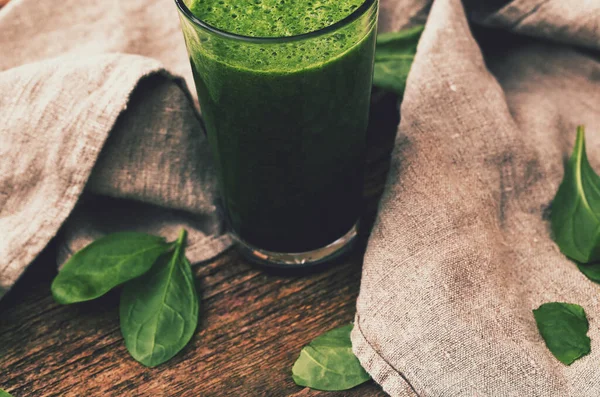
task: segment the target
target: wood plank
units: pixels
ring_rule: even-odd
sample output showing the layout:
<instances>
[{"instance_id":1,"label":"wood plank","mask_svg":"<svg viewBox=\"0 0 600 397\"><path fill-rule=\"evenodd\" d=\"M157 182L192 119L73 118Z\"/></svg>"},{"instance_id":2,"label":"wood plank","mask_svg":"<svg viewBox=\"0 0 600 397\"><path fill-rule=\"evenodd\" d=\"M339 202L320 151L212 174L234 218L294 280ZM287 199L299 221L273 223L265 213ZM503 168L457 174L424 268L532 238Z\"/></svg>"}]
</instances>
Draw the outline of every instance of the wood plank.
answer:
<instances>
[{"instance_id":1,"label":"wood plank","mask_svg":"<svg viewBox=\"0 0 600 397\"><path fill-rule=\"evenodd\" d=\"M256 268L231 251L212 263L196 268L202 297L201 310L202 316L198 331L189 346L171 361L155 369L148 369L131 359L124 346L118 323L118 293L112 293L97 301L71 306L59 306L51 298L48 289L54 273L48 270L54 268L53 254L46 252L36 261L16 287L0 304L0 386L16 396L189 396L224 396L318 396L320 392L305 391L293 383L290 374L291 368L301 348L324 331L351 321L355 310L354 304L359 285L361 263L359 254L355 253L330 266L326 271L308 275L298 274L287 275ZM352 396L383 395L374 384L370 384L342 393L324 393L333 396Z\"/></svg>"}]
</instances>

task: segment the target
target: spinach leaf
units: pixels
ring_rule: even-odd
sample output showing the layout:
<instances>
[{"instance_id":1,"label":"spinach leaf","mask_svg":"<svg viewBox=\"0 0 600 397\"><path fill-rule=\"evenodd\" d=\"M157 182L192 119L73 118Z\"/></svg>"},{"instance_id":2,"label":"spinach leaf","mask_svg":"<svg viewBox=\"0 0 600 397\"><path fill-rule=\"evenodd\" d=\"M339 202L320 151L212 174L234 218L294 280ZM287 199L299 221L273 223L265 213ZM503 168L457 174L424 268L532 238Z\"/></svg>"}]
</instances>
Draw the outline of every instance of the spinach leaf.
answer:
<instances>
[{"instance_id":1,"label":"spinach leaf","mask_svg":"<svg viewBox=\"0 0 600 397\"><path fill-rule=\"evenodd\" d=\"M577 136L574 149L571 157L566 165L563 180L553 201L551 213L551 221L554 238L560 249L566 256L580 263L588 263L600 260L600 178L591 167L586 156L584 127L580 125L577 129Z\"/></svg>"},{"instance_id":2,"label":"spinach leaf","mask_svg":"<svg viewBox=\"0 0 600 397\"><path fill-rule=\"evenodd\" d=\"M397 32L382 33L378 35L375 58L373 84L383 89L395 92L401 96L404 92L406 82L414 57L419 39L423 30L423 26L418 26L413 28Z\"/></svg>"},{"instance_id":3,"label":"spinach leaf","mask_svg":"<svg viewBox=\"0 0 600 397\"><path fill-rule=\"evenodd\" d=\"M127 281L146 273L152 266L159 256L169 251L174 245L166 242L163 238L142 233L130 232L122 232L108 235L95 241L73 255L54 279L51 288L54 298L58 303L67 304L91 300L100 297L113 288Z\"/></svg>"},{"instance_id":4,"label":"spinach leaf","mask_svg":"<svg viewBox=\"0 0 600 397\"><path fill-rule=\"evenodd\" d=\"M12 395L5 391L1 389L0 390L0 397L12 397Z\"/></svg>"},{"instance_id":5,"label":"spinach leaf","mask_svg":"<svg viewBox=\"0 0 600 397\"><path fill-rule=\"evenodd\" d=\"M600 283L600 263L586 264L580 264L578 263L577 265L580 271L589 279L594 282L599 283Z\"/></svg>"},{"instance_id":6,"label":"spinach leaf","mask_svg":"<svg viewBox=\"0 0 600 397\"><path fill-rule=\"evenodd\" d=\"M174 252L159 259L151 271L139 278L131 281L124 286L120 303L120 319L121 329L127 348L134 359L149 367L154 367L167 361L177 354L190 340L197 326L199 305L190 264L184 253L185 230L182 231L176 243Z\"/></svg>"},{"instance_id":7,"label":"spinach leaf","mask_svg":"<svg viewBox=\"0 0 600 397\"><path fill-rule=\"evenodd\" d=\"M326 391L346 390L368 381L370 377L353 353L350 337L353 324L348 325L332 330L316 338L308 345L303 348L292 369L293 379L298 385Z\"/></svg>"},{"instance_id":8,"label":"spinach leaf","mask_svg":"<svg viewBox=\"0 0 600 397\"><path fill-rule=\"evenodd\" d=\"M589 326L584 309L580 305L558 302L544 303L537 309L533 310L538 329L544 340L548 348L555 357L564 364L569 365L579 358L589 353L591 348L590 338L586 335L588 331Z\"/></svg>"}]
</instances>

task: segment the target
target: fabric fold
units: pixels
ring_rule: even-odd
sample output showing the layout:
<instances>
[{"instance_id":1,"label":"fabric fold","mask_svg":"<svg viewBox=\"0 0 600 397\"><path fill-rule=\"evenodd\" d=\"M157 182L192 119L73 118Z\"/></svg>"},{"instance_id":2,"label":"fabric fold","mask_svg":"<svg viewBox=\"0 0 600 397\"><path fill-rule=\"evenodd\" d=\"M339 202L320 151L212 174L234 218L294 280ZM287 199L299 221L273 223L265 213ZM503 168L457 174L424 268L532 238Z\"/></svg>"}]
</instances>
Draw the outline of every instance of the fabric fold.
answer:
<instances>
[{"instance_id":1,"label":"fabric fold","mask_svg":"<svg viewBox=\"0 0 600 397\"><path fill-rule=\"evenodd\" d=\"M487 15L482 15L475 19L481 24L492 27L507 28L515 33L548 39L559 42L587 47L600 50L600 11L593 1L585 0L517 0L510 2L494 13Z\"/></svg>"},{"instance_id":2,"label":"fabric fold","mask_svg":"<svg viewBox=\"0 0 600 397\"><path fill-rule=\"evenodd\" d=\"M0 10L0 197L0 297L6 293L26 268L63 226L59 261L104 233L127 229L157 233L172 238L182 226L189 229L189 259L194 262L208 260L232 244L216 211L216 179L200 118L185 80L170 73L182 74L193 85L175 5L164 1L84 3L68 0L58 6L52 1L18 0ZM72 213L83 194L84 198Z\"/></svg>"}]
</instances>

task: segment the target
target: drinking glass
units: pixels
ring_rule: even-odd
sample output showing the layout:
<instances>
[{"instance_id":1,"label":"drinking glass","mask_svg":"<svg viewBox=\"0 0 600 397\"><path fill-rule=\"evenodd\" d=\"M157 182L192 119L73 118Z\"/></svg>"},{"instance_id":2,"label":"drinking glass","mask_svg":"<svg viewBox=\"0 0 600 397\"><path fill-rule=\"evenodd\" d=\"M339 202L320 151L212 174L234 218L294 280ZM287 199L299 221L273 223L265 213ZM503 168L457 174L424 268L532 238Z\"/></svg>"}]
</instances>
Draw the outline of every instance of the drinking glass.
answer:
<instances>
[{"instance_id":1,"label":"drinking glass","mask_svg":"<svg viewBox=\"0 0 600 397\"><path fill-rule=\"evenodd\" d=\"M216 164L224 213L229 227L243 254L252 260L275 266L294 266L319 263L337 256L348 249L356 236L362 204L366 135L372 79L378 10L378 0L367 0L342 20L312 32L288 37L250 37L223 31L197 18L188 8L191 0L175 0L180 12L181 24L191 64L207 135Z\"/></svg>"}]
</instances>

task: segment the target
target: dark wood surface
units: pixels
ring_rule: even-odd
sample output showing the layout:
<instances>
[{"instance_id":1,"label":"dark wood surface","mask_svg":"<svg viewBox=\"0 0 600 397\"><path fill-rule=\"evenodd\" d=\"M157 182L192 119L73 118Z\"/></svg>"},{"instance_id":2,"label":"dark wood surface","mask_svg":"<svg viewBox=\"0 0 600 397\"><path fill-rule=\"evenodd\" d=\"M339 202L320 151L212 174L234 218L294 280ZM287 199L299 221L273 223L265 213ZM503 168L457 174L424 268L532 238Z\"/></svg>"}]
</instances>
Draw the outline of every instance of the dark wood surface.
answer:
<instances>
[{"instance_id":1,"label":"dark wood surface","mask_svg":"<svg viewBox=\"0 0 600 397\"><path fill-rule=\"evenodd\" d=\"M197 266L194 271L201 296L201 319L196 333L189 345L171 361L153 369L143 367L129 356L120 333L118 314L118 290L96 301L68 306L60 306L53 301L49 290L51 281L56 274L54 243L50 245L30 267L14 288L0 303L0 387L17 397L42 396L229 396L385 396L384 392L372 381L346 392L318 392L295 385L291 377L291 368L302 347L323 332L353 320L359 287L364 246L388 167L388 160L398 120L395 96L375 93L369 136L368 168L365 191L365 212L361 239L352 252L323 268L290 272L274 271L256 267L243 260L233 249L210 263Z\"/></svg>"}]
</instances>

